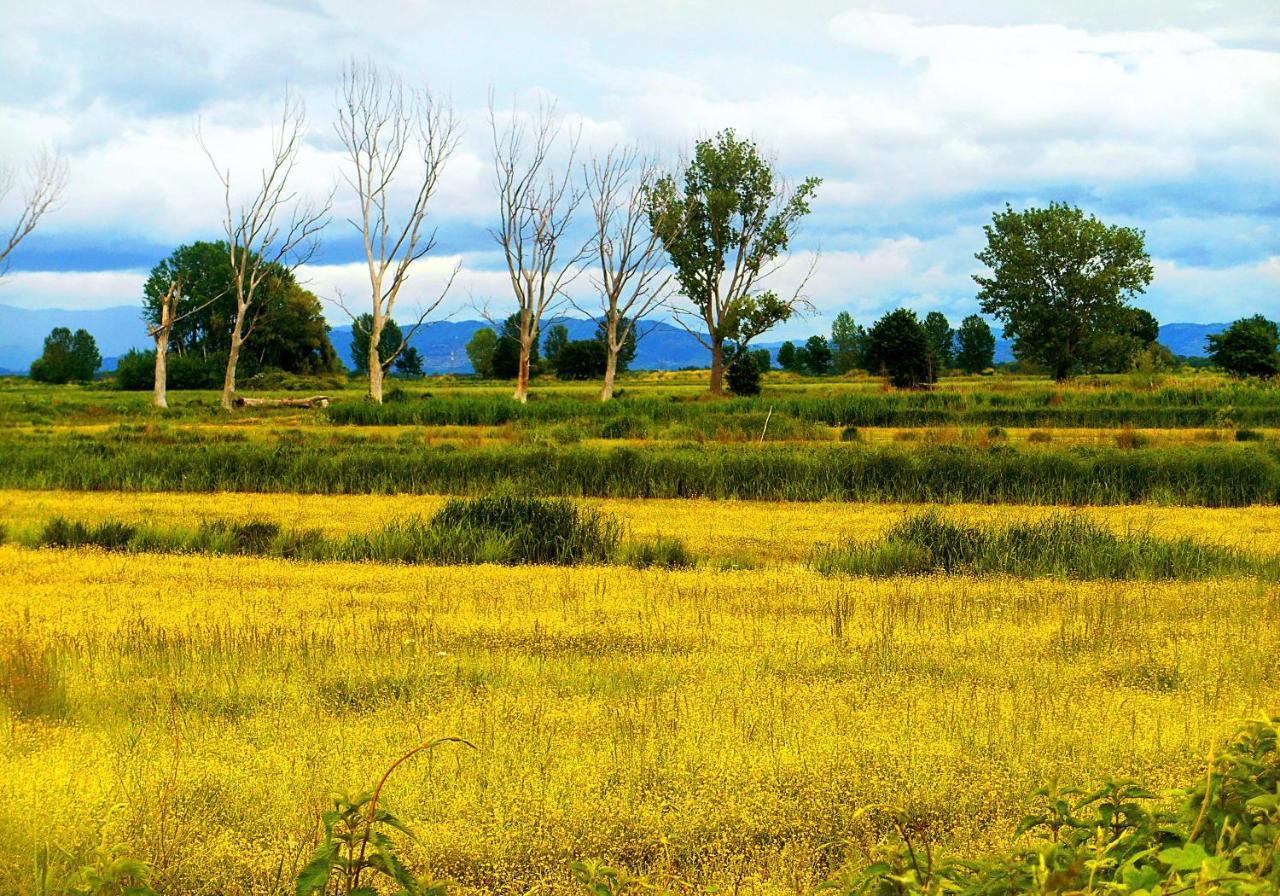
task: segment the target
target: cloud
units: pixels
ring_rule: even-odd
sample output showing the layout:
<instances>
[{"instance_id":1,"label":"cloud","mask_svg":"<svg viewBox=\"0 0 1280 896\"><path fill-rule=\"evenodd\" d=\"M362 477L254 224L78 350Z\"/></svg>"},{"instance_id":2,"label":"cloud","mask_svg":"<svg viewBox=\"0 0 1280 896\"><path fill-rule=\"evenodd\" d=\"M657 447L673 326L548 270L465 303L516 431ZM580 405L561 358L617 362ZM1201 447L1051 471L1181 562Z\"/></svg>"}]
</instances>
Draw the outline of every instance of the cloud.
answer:
<instances>
[{"instance_id":1,"label":"cloud","mask_svg":"<svg viewBox=\"0 0 1280 896\"><path fill-rule=\"evenodd\" d=\"M496 1L482 8L372 0L357 9L326 0L263 3L238 0L217 17L190 2L139 2L118 10L77 0L7 9L0 95L0 159L24 160L44 144L63 146L71 158L71 181L64 206L13 260L15 268L136 267L180 242L219 237L222 196L191 130L197 115L220 163L243 185L263 163L285 82L307 100L311 126L296 185L302 196L324 196L339 182L323 260L325 274L357 291L360 250L349 224L353 200L338 180L343 158L330 128L338 70L350 54L368 55L453 99L467 132L440 185L432 213L444 251L466 263L458 294L505 297L508 291L486 232L495 210L484 100L491 85L499 99L555 96L571 130L581 127L583 154L631 140L674 160L696 137L730 126L757 139L790 179L817 174L825 179L796 245L802 254L826 246L812 291L823 314L844 304L864 315L904 301L959 314L973 309L972 256L992 208L1062 199L1080 204L1107 220L1146 228L1152 253L1165 261L1151 295L1161 316L1198 312L1197 303L1178 298L1226 286L1238 295L1259 296L1275 246L1280 147L1280 12L1270 0L1210 4L1164 0L1082 4L1056 0L994 0L960 14L935 0L901 0L887 12L826 0L783 6L763 0L594 4L586 0L553 0L534 6ZM425 296L441 275L435 267L420 280ZM228 30L227 20L254 23L251 29ZM0 286L0 303L19 289Z\"/></svg>"},{"instance_id":2,"label":"cloud","mask_svg":"<svg viewBox=\"0 0 1280 896\"><path fill-rule=\"evenodd\" d=\"M96 309L140 303L147 274L140 271L104 271L82 272L42 271L15 271L0 279L0 304L30 309L50 308L69 309Z\"/></svg>"}]
</instances>

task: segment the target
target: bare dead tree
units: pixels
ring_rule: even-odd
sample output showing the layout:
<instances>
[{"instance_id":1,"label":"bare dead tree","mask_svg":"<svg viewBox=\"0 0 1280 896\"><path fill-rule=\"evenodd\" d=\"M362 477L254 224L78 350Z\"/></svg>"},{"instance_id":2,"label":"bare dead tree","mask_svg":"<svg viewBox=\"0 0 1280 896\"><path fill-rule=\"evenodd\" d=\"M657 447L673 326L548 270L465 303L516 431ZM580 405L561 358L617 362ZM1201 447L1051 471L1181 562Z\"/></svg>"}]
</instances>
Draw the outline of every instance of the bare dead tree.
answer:
<instances>
[{"instance_id":1,"label":"bare dead tree","mask_svg":"<svg viewBox=\"0 0 1280 896\"><path fill-rule=\"evenodd\" d=\"M232 280L237 306L223 388L222 407L232 409L236 390L236 369L241 349L253 331L260 311L259 290L269 277L294 270L311 259L319 247L319 235L327 221L333 194L317 205L297 198L290 185L301 151L306 119L302 101L286 92L279 121L272 131L272 157L247 199L236 204L232 197L232 174L219 167L197 124L196 136L224 190L224 228L233 276Z\"/></svg>"},{"instance_id":2,"label":"bare dead tree","mask_svg":"<svg viewBox=\"0 0 1280 896\"><path fill-rule=\"evenodd\" d=\"M663 305L672 279L662 242L650 220L649 191L657 179L658 169L653 160L642 157L634 147L612 149L602 158L596 157L584 168L587 190L593 214L593 236L589 247L597 269L598 311L606 348L606 367L600 400L607 401L612 398L620 351L636 331L638 323ZM578 308L592 317L592 312Z\"/></svg>"},{"instance_id":3,"label":"bare dead tree","mask_svg":"<svg viewBox=\"0 0 1280 896\"><path fill-rule=\"evenodd\" d=\"M569 136L566 157L562 162L551 159L562 129L553 104L543 103L528 121L521 119L514 108L510 120L500 125L491 93L489 100L489 119L492 133L495 182L499 200L500 226L490 232L504 252L512 288L518 305L520 354L515 399L523 403L527 400L531 349L537 344L542 316L565 303L565 288L578 276L591 244L565 246L569 225L585 193L574 178L578 133Z\"/></svg>"},{"instance_id":4,"label":"bare dead tree","mask_svg":"<svg viewBox=\"0 0 1280 896\"><path fill-rule=\"evenodd\" d=\"M369 328L369 398L381 404L384 375L431 313L441 305L461 267L456 265L442 292L418 309L417 321L403 333L400 345L383 347L380 340L413 264L436 248L436 231L425 226L429 205L447 161L457 147L460 131L450 103L436 99L430 91L407 88L397 76L383 77L374 63L353 61L343 70L335 128L346 152L349 167L342 174L358 198L359 219L348 219L362 236L370 280L372 313ZM396 193L408 196L406 204L393 208ZM342 305L358 327L359 319Z\"/></svg>"},{"instance_id":5,"label":"bare dead tree","mask_svg":"<svg viewBox=\"0 0 1280 896\"><path fill-rule=\"evenodd\" d=\"M227 293L222 292L205 302L179 315L176 310L183 294L183 279L178 275L169 284L160 301L160 321L148 327L147 332L155 341L155 355L153 401L154 407L167 408L167 356L172 330L181 321L203 310Z\"/></svg>"},{"instance_id":6,"label":"bare dead tree","mask_svg":"<svg viewBox=\"0 0 1280 896\"><path fill-rule=\"evenodd\" d=\"M67 165L65 156L45 149L31 162L26 190L23 194L18 219L7 236L0 241L0 277L9 270L9 257L17 247L38 225L45 215L55 209L61 198L67 182ZM4 201L17 184L17 174L12 165L0 165L0 202Z\"/></svg>"}]
</instances>

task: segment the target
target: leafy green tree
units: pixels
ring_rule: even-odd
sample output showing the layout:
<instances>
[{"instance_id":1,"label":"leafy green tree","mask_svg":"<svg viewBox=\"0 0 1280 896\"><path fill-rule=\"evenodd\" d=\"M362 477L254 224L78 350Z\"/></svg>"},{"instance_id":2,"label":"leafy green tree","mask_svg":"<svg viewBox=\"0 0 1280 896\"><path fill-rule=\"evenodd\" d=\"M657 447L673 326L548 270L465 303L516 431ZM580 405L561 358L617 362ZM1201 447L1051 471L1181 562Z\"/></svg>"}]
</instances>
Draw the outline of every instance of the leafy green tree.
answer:
<instances>
[{"instance_id":1,"label":"leafy green tree","mask_svg":"<svg viewBox=\"0 0 1280 896\"><path fill-rule=\"evenodd\" d=\"M395 359L394 368L398 376L406 378L422 378L425 374L423 359L417 349L410 345L404 348Z\"/></svg>"},{"instance_id":2,"label":"leafy green tree","mask_svg":"<svg viewBox=\"0 0 1280 896\"><path fill-rule=\"evenodd\" d=\"M355 318L352 329L351 356L356 373L367 375L370 352L370 334L373 321L372 313L364 313ZM394 360L393 351L403 343L403 333L394 320L389 318L385 321L380 340L380 362L385 370L390 368Z\"/></svg>"},{"instance_id":3,"label":"leafy green tree","mask_svg":"<svg viewBox=\"0 0 1280 896\"><path fill-rule=\"evenodd\" d=\"M797 350L795 345L790 341L785 341L779 348L777 354L777 361L780 368L786 371L793 372L797 372L801 366L797 361Z\"/></svg>"},{"instance_id":4,"label":"leafy green tree","mask_svg":"<svg viewBox=\"0 0 1280 896\"><path fill-rule=\"evenodd\" d=\"M747 397L757 395L761 393L760 372L755 359L755 352L745 349L738 349L732 353L731 359L727 367L726 376L727 384L731 393L738 396Z\"/></svg>"},{"instance_id":5,"label":"leafy green tree","mask_svg":"<svg viewBox=\"0 0 1280 896\"><path fill-rule=\"evenodd\" d=\"M634 359L637 352L637 328L628 317L620 316L617 321L617 331L626 333L616 359L615 373L626 372L630 364ZM597 330L594 338L604 346L607 354L608 343L607 321L604 317L597 321Z\"/></svg>"},{"instance_id":6,"label":"leafy green tree","mask_svg":"<svg viewBox=\"0 0 1280 896\"><path fill-rule=\"evenodd\" d=\"M898 309L884 315L869 331L866 355L869 369L882 373L898 388L917 388L936 381L936 365L932 358L932 348L927 333L914 312L906 309Z\"/></svg>"},{"instance_id":7,"label":"leafy green tree","mask_svg":"<svg viewBox=\"0 0 1280 896\"><path fill-rule=\"evenodd\" d=\"M1223 333L1207 336L1207 345L1210 358L1217 367L1233 376L1241 377L1252 376L1270 379L1280 374L1280 326L1260 314L1234 321Z\"/></svg>"},{"instance_id":8,"label":"leafy green tree","mask_svg":"<svg viewBox=\"0 0 1280 896\"><path fill-rule=\"evenodd\" d=\"M494 359L498 338L497 334L491 327L485 326L477 330L466 344L465 351L473 369L478 376L485 379L494 378Z\"/></svg>"},{"instance_id":9,"label":"leafy green tree","mask_svg":"<svg viewBox=\"0 0 1280 896\"><path fill-rule=\"evenodd\" d=\"M519 377L521 358L520 315L517 311L505 320L498 336L493 357L494 377L501 379L515 379ZM531 378L540 372L541 361L536 340L529 346L528 373Z\"/></svg>"},{"instance_id":10,"label":"leafy green tree","mask_svg":"<svg viewBox=\"0 0 1280 896\"><path fill-rule=\"evenodd\" d=\"M554 370L559 353L570 343L568 328L562 324L557 324L547 329L543 342L543 356Z\"/></svg>"},{"instance_id":11,"label":"leafy green tree","mask_svg":"<svg viewBox=\"0 0 1280 896\"><path fill-rule=\"evenodd\" d=\"M600 339L593 338L585 340L577 340L566 342L557 352L555 360L548 359L558 378L566 380L589 380L603 377L608 360L607 345Z\"/></svg>"},{"instance_id":12,"label":"leafy green tree","mask_svg":"<svg viewBox=\"0 0 1280 896\"><path fill-rule=\"evenodd\" d=\"M866 334L863 328L856 325L851 314L842 310L833 321L830 343L833 369L836 374L845 374L861 365L863 344Z\"/></svg>"},{"instance_id":13,"label":"leafy green tree","mask_svg":"<svg viewBox=\"0 0 1280 896\"><path fill-rule=\"evenodd\" d=\"M92 335L83 329L78 329L73 333L66 327L57 327L45 338L42 355L31 364L30 377L37 382L60 384L72 382L86 382L91 381L101 365L102 359Z\"/></svg>"},{"instance_id":14,"label":"leafy green tree","mask_svg":"<svg viewBox=\"0 0 1280 896\"><path fill-rule=\"evenodd\" d=\"M191 371L198 367L192 359L204 361L209 368L208 387L221 386L236 317L235 276L226 242L196 242L179 247L153 268L144 287L143 318L152 328L161 324L164 299L171 288L179 288L168 345L176 363ZM250 375L263 368L275 368L298 374L328 373L340 369L340 361L331 344L319 299L299 284L286 266L269 265L253 301L251 318L246 322L246 336L241 363Z\"/></svg>"},{"instance_id":15,"label":"leafy green tree","mask_svg":"<svg viewBox=\"0 0 1280 896\"><path fill-rule=\"evenodd\" d=\"M804 368L806 372L816 375L828 375L832 369L832 352L825 337L818 335L813 335L807 340L802 350L798 351L798 356L802 358Z\"/></svg>"},{"instance_id":16,"label":"leafy green tree","mask_svg":"<svg viewBox=\"0 0 1280 896\"><path fill-rule=\"evenodd\" d=\"M298 374L313 375L338 372L343 368L329 337L330 328L324 317L319 299L294 281L291 275L285 279L278 292L269 296L272 301L264 306L255 324L254 339L245 345L246 355L242 358L252 370L273 368Z\"/></svg>"},{"instance_id":17,"label":"leafy green tree","mask_svg":"<svg viewBox=\"0 0 1280 896\"><path fill-rule=\"evenodd\" d=\"M154 385L155 352L150 350L144 351L132 347L118 358L114 378L116 388L123 391L144 391L152 389Z\"/></svg>"},{"instance_id":18,"label":"leafy green tree","mask_svg":"<svg viewBox=\"0 0 1280 896\"><path fill-rule=\"evenodd\" d=\"M1127 303L1144 291L1153 278L1153 267L1144 245L1144 234L1136 229L1108 225L1075 207L1052 202L1048 207L1014 211L1011 206L993 215L993 223L985 227L987 247L975 256L991 270L991 276L976 275L982 311L1004 322L1004 336L1012 338L1015 356L1044 365L1058 381L1092 364L1111 349L1106 340L1131 328L1133 310Z\"/></svg>"},{"instance_id":19,"label":"leafy green tree","mask_svg":"<svg viewBox=\"0 0 1280 896\"><path fill-rule=\"evenodd\" d=\"M958 349L954 360L957 367L967 373L979 373L991 367L994 360L996 341L993 331L984 319L975 314L964 317L957 332Z\"/></svg>"},{"instance_id":20,"label":"leafy green tree","mask_svg":"<svg viewBox=\"0 0 1280 896\"><path fill-rule=\"evenodd\" d=\"M771 166L752 141L739 139L731 129L696 143L693 157L679 179L669 175L657 180L650 194L650 223L669 255L680 291L690 307L676 311L677 318L711 353L710 392L722 395L726 341L745 349L750 340L790 317L803 299L798 292L785 299L762 285L778 257L787 251L800 220L809 213L810 202L821 180L808 177L792 193L779 183Z\"/></svg>"},{"instance_id":21,"label":"leafy green tree","mask_svg":"<svg viewBox=\"0 0 1280 896\"><path fill-rule=\"evenodd\" d=\"M953 350L954 332L945 316L940 312L934 311L928 313L923 323L924 328L929 340L937 372L953 367Z\"/></svg>"},{"instance_id":22,"label":"leafy green tree","mask_svg":"<svg viewBox=\"0 0 1280 896\"><path fill-rule=\"evenodd\" d=\"M751 351L757 371L762 374L772 369L772 360L768 349L761 348Z\"/></svg>"}]
</instances>

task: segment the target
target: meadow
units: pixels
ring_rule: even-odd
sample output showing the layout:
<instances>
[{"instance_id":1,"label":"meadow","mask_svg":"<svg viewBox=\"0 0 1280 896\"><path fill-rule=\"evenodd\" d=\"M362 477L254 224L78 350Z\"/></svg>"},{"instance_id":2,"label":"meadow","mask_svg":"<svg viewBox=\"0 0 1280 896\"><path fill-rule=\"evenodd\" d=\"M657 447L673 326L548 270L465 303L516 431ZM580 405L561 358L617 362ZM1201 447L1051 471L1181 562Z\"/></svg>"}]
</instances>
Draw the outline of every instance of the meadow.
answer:
<instances>
[{"instance_id":1,"label":"meadow","mask_svg":"<svg viewBox=\"0 0 1280 896\"><path fill-rule=\"evenodd\" d=\"M808 894L830 880L850 894L903 833L933 854L981 859L1009 848L1043 786L1138 780L1159 805L1175 805L1170 789L1204 782L1207 757L1244 722L1280 705L1280 388L1194 374L1143 389L1128 376L1056 386L1030 377L947 378L933 394L896 394L865 378L821 382L771 375L759 400L706 402L694 374L633 375L616 405L593 402L590 384L537 384L528 407L515 408L502 385L429 380L376 409L348 387L324 410L214 411L211 395L174 393L168 415L147 408L143 397L76 387L0 386L0 790L0 893L73 892L62 884L101 849L147 863L151 887L163 894L291 894L320 841L330 793L371 789L394 760L430 738L458 737L398 766L381 795L413 837L393 832L404 864L460 893L630 893L627 873L662 891ZM559 536L541 547L529 521Z\"/></svg>"}]
</instances>

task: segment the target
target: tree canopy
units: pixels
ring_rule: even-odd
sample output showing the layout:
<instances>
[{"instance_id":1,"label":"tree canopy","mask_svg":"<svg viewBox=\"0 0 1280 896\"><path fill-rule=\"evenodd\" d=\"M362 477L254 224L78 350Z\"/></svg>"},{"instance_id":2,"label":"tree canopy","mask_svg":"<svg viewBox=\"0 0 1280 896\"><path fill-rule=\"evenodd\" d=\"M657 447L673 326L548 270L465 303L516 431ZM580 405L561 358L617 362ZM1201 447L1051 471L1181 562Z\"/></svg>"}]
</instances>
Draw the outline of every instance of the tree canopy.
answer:
<instances>
[{"instance_id":1,"label":"tree canopy","mask_svg":"<svg viewBox=\"0 0 1280 896\"><path fill-rule=\"evenodd\" d=\"M1053 202L1048 207L1015 211L1011 206L993 215L993 222L985 227L987 247L975 256L990 269L990 276L975 275L982 311L1004 322L1004 336L1012 338L1015 356L1046 366L1059 381L1100 361L1115 351L1115 339L1132 333L1134 310L1128 303L1148 286L1154 274L1141 230L1109 225L1075 207Z\"/></svg>"},{"instance_id":2,"label":"tree canopy","mask_svg":"<svg viewBox=\"0 0 1280 896\"><path fill-rule=\"evenodd\" d=\"M917 388L936 381L936 365L932 357L932 348L927 333L914 312L906 309L898 309L885 314L868 332L866 359L869 370L885 374L894 386L901 388Z\"/></svg>"},{"instance_id":3,"label":"tree canopy","mask_svg":"<svg viewBox=\"0 0 1280 896\"><path fill-rule=\"evenodd\" d=\"M994 361L996 341L990 325L977 314L964 317L956 334L957 350L954 360L956 366L967 374L979 373L991 367Z\"/></svg>"},{"instance_id":4,"label":"tree canopy","mask_svg":"<svg viewBox=\"0 0 1280 896\"><path fill-rule=\"evenodd\" d=\"M144 287L144 320L153 326L160 324L163 299L173 283L181 284L169 345L179 367L187 368L195 361L208 362L208 386L219 385L231 342L236 312L234 276L227 243L199 241L179 247L154 267ZM328 336L329 329L318 298L299 284L287 267L272 265L258 290L242 360L251 372L269 367L299 374L331 373L341 366Z\"/></svg>"},{"instance_id":5,"label":"tree canopy","mask_svg":"<svg viewBox=\"0 0 1280 896\"><path fill-rule=\"evenodd\" d=\"M1233 322L1223 333L1207 336L1207 345L1210 357L1216 366L1235 377L1255 376L1265 378L1272 378L1280 374L1280 325L1259 314Z\"/></svg>"},{"instance_id":6,"label":"tree canopy","mask_svg":"<svg viewBox=\"0 0 1280 896\"><path fill-rule=\"evenodd\" d=\"M669 255L680 292L690 307L677 317L712 353L711 392L720 393L726 341L742 347L775 325L788 319L801 299L798 293L787 298L761 286L780 256L787 252L798 222L806 215L821 179L810 177L790 192L777 180L773 167L751 140L739 139L731 129L695 143L693 157L679 178L669 175L656 180L651 193L651 225Z\"/></svg>"},{"instance_id":7,"label":"tree canopy","mask_svg":"<svg viewBox=\"0 0 1280 896\"><path fill-rule=\"evenodd\" d=\"M63 384L71 382L86 382L92 380L103 362L93 336L83 329L78 329L73 333L69 328L56 327L45 337L42 355L31 364L30 375L34 381L55 384Z\"/></svg>"}]
</instances>

